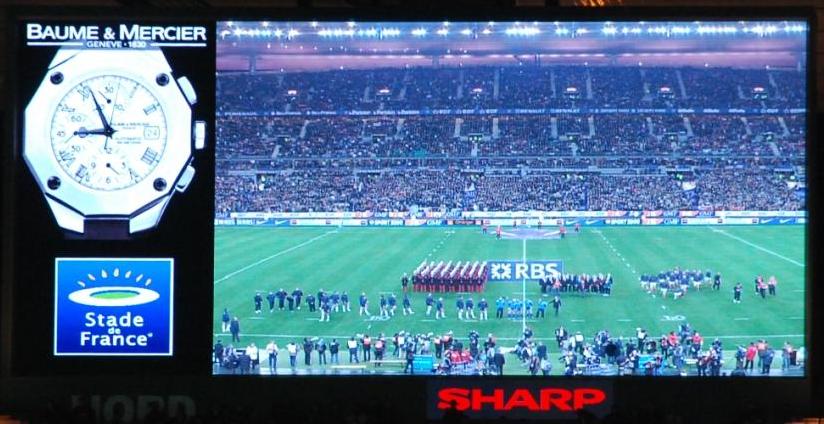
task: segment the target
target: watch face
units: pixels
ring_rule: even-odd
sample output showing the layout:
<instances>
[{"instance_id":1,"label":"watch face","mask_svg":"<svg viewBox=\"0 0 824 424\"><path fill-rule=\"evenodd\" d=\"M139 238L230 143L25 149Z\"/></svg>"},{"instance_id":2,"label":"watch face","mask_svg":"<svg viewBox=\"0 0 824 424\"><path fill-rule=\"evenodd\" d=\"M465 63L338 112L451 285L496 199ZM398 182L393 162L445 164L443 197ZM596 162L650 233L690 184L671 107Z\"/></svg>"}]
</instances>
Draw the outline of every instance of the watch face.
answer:
<instances>
[{"instance_id":1,"label":"watch face","mask_svg":"<svg viewBox=\"0 0 824 424\"><path fill-rule=\"evenodd\" d=\"M147 178L160 162L165 150L167 141L167 125L165 113L159 101L147 87L132 79L114 75L103 75L84 80L72 88L61 100L52 117L50 134L52 150L58 163L70 178L91 189L108 191L128 188Z\"/></svg>"}]
</instances>

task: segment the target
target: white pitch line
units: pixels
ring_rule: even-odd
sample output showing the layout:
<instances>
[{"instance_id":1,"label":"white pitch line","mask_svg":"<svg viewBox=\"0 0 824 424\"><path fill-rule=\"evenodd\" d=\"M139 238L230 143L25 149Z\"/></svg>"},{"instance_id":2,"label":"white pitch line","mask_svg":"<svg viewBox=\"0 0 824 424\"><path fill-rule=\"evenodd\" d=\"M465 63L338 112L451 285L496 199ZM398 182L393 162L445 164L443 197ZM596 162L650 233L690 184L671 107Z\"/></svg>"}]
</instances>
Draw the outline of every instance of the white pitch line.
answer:
<instances>
[{"instance_id":1,"label":"white pitch line","mask_svg":"<svg viewBox=\"0 0 824 424\"><path fill-rule=\"evenodd\" d=\"M331 234L337 233L337 231L329 231L297 245L291 247L254 262L228 274L214 281L215 286L216 285L237 275L248 270L271 260L285 254L312 243Z\"/></svg>"},{"instance_id":2,"label":"white pitch line","mask_svg":"<svg viewBox=\"0 0 824 424\"><path fill-rule=\"evenodd\" d=\"M748 241L742 238L729 233L723 230L716 229L710 227L711 231L722 234L728 237L739 241L745 244L772 255L784 260L788 262L803 268L806 265L793 259L787 257L768 249L754 243Z\"/></svg>"},{"instance_id":3,"label":"white pitch line","mask_svg":"<svg viewBox=\"0 0 824 424\"><path fill-rule=\"evenodd\" d=\"M348 339L353 335L329 335L307 334L302 335L246 333L240 332L240 336L253 337L280 338L295 338L314 337L329 338ZM804 334L775 334L773 335L728 335L710 336L704 335L705 339L766 339L785 338L804 337ZM505 340L518 341L522 338L504 337L496 337L497 340ZM213 337L227 337L231 335L230 333L214 333ZM553 337L532 337L537 340L557 340ZM623 337L635 338L635 334Z\"/></svg>"},{"instance_id":4,"label":"white pitch line","mask_svg":"<svg viewBox=\"0 0 824 424\"><path fill-rule=\"evenodd\" d=\"M803 317L789 317L786 319L793 320L802 320L805 318Z\"/></svg>"},{"instance_id":5,"label":"white pitch line","mask_svg":"<svg viewBox=\"0 0 824 424\"><path fill-rule=\"evenodd\" d=\"M522 304L526 305L526 277L522 281ZM522 263L526 265L527 252L526 251L526 240L525 237L522 241L522 248L523 252ZM524 308L522 318L522 331L526 331L526 308Z\"/></svg>"},{"instance_id":6,"label":"white pitch line","mask_svg":"<svg viewBox=\"0 0 824 424\"><path fill-rule=\"evenodd\" d=\"M617 319L617 321L622 322L630 322L633 320L629 319Z\"/></svg>"},{"instance_id":7,"label":"white pitch line","mask_svg":"<svg viewBox=\"0 0 824 424\"><path fill-rule=\"evenodd\" d=\"M746 317L738 317L733 319L736 321L743 321L750 320L750 318Z\"/></svg>"}]
</instances>

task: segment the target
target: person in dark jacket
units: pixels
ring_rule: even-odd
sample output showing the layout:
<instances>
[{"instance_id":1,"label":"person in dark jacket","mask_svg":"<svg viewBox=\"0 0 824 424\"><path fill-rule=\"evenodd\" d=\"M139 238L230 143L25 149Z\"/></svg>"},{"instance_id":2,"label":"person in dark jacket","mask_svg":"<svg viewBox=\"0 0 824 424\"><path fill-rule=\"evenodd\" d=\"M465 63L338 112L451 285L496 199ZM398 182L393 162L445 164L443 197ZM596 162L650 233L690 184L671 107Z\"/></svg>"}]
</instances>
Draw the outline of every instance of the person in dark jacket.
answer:
<instances>
[{"instance_id":1,"label":"person in dark jacket","mask_svg":"<svg viewBox=\"0 0 824 424\"><path fill-rule=\"evenodd\" d=\"M312 342L307 338L304 338L303 348L304 352L305 365L307 366L311 366L311 353L314 347Z\"/></svg>"},{"instance_id":2,"label":"person in dark jacket","mask_svg":"<svg viewBox=\"0 0 824 424\"><path fill-rule=\"evenodd\" d=\"M762 362L762 374L769 375L772 362L774 358L775 354L774 350L770 347L768 347L764 354Z\"/></svg>"},{"instance_id":3,"label":"person in dark jacket","mask_svg":"<svg viewBox=\"0 0 824 424\"><path fill-rule=\"evenodd\" d=\"M503 375L504 373L505 358L500 348L498 348L495 353L493 360L493 362L498 372L498 375Z\"/></svg>"},{"instance_id":4,"label":"person in dark jacket","mask_svg":"<svg viewBox=\"0 0 824 424\"><path fill-rule=\"evenodd\" d=\"M240 342L240 336L239 338L240 328L239 319L236 315L232 320L230 324L230 330L232 337L232 342Z\"/></svg>"},{"instance_id":5,"label":"person in dark jacket","mask_svg":"<svg viewBox=\"0 0 824 424\"><path fill-rule=\"evenodd\" d=\"M340 346L336 339L332 339L332 340L329 346L330 356L330 362L334 364L338 364L339 362L339 350Z\"/></svg>"},{"instance_id":6,"label":"person in dark jacket","mask_svg":"<svg viewBox=\"0 0 824 424\"><path fill-rule=\"evenodd\" d=\"M214 347L213 351L214 355L215 362L220 366L223 362L224 351L224 347L221 340L218 340Z\"/></svg>"}]
</instances>

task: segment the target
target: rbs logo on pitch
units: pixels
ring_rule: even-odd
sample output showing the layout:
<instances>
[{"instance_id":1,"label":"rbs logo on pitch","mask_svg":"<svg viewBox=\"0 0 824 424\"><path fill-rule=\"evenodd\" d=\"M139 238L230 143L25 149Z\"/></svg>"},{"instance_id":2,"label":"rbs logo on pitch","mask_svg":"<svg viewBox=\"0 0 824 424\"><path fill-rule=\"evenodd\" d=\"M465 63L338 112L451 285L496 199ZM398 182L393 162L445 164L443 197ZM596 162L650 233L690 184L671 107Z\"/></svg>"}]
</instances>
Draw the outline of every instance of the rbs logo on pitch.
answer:
<instances>
[{"instance_id":1,"label":"rbs logo on pitch","mask_svg":"<svg viewBox=\"0 0 824 424\"><path fill-rule=\"evenodd\" d=\"M167 258L56 258L55 263L55 307L54 354L60 356L172 356L173 326L173 259Z\"/></svg>"},{"instance_id":2,"label":"rbs logo on pitch","mask_svg":"<svg viewBox=\"0 0 824 424\"><path fill-rule=\"evenodd\" d=\"M534 260L525 262L515 261L491 261L488 263L489 267L489 281L515 282L525 280L540 280L545 278L560 277L563 272L563 261Z\"/></svg>"}]
</instances>

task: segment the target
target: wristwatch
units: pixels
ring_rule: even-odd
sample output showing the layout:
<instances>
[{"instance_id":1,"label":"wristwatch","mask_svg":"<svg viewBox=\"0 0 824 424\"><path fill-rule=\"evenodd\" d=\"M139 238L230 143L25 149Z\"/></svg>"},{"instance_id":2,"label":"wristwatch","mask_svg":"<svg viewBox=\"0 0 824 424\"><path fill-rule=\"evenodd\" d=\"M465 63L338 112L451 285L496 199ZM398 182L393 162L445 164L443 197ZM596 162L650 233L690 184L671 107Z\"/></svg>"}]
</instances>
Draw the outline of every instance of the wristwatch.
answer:
<instances>
[{"instance_id":1,"label":"wristwatch","mask_svg":"<svg viewBox=\"0 0 824 424\"><path fill-rule=\"evenodd\" d=\"M71 237L87 239L127 239L134 234L157 226L173 194L186 190L194 176L193 151L204 147L206 128L205 121L192 121L192 107L198 99L187 77L173 78L169 63L160 49L134 50L91 50L63 47L55 55L44 78L25 110L23 156L44 195L58 225Z\"/></svg>"}]
</instances>

